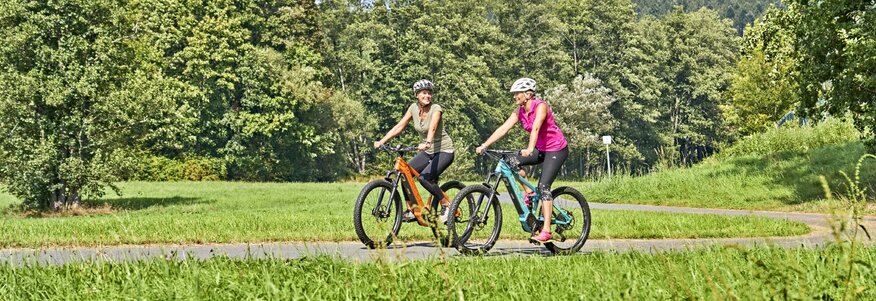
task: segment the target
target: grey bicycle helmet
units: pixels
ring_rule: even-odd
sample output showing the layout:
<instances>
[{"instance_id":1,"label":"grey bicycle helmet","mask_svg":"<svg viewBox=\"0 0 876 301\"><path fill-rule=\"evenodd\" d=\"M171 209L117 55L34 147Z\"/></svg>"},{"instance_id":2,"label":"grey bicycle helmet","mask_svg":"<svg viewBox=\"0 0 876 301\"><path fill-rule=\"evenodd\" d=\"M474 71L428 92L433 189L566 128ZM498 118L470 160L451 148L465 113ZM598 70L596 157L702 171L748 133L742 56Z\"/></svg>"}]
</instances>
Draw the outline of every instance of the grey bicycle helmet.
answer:
<instances>
[{"instance_id":1,"label":"grey bicycle helmet","mask_svg":"<svg viewBox=\"0 0 876 301\"><path fill-rule=\"evenodd\" d=\"M426 90L434 91L435 85L430 81L425 79L421 79L413 84L413 91L415 94L421 90L428 89Z\"/></svg>"},{"instance_id":2,"label":"grey bicycle helmet","mask_svg":"<svg viewBox=\"0 0 876 301\"><path fill-rule=\"evenodd\" d=\"M536 81L530 78L525 78L525 77L517 80L513 83L510 89L510 92L517 92L536 91L537 88Z\"/></svg>"}]
</instances>

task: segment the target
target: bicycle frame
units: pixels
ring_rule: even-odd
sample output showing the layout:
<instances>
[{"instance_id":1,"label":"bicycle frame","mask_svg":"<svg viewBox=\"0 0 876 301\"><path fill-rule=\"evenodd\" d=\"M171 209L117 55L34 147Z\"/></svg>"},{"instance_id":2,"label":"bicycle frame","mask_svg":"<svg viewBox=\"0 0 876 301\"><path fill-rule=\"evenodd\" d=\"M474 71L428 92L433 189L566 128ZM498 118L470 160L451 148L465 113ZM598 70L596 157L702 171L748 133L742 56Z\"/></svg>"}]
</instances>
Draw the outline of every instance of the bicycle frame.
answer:
<instances>
[{"instance_id":1,"label":"bicycle frame","mask_svg":"<svg viewBox=\"0 0 876 301\"><path fill-rule=\"evenodd\" d=\"M497 165L494 171L489 174L483 184L491 190L491 195L486 199L491 200L497 193L498 186L500 182L504 182L517 212L519 216L519 220L524 231L529 232L533 230L531 226L535 224L535 221L543 222L544 218L541 212L541 192L531 183L514 171L514 169L502 156L498 161ZM571 219L567 211L553 204L554 213L551 220L551 224L566 225ZM532 201L534 210L531 210L523 201L523 190L518 183L522 183L536 193ZM489 211L489 207L492 202L487 202L488 206L481 217L481 220L485 220ZM479 201L474 212L480 212L480 206L485 202ZM561 219L557 219L557 215L560 215Z\"/></svg>"},{"instance_id":2,"label":"bicycle frame","mask_svg":"<svg viewBox=\"0 0 876 301\"><path fill-rule=\"evenodd\" d=\"M423 216L422 208L430 208L434 197L430 195L425 204L418 191L416 183L414 178L420 175L416 170L409 166L403 156L403 152L398 152L395 162L394 169L387 172L385 179L392 184L392 193L388 200L393 200L398 192L400 186L407 205L414 201L416 205L413 207L408 206L415 216L419 225L424 226L429 226L429 222ZM376 208L381 208L381 204L378 203ZM444 198L448 197L445 193ZM382 194L380 200L383 200Z\"/></svg>"}]
</instances>

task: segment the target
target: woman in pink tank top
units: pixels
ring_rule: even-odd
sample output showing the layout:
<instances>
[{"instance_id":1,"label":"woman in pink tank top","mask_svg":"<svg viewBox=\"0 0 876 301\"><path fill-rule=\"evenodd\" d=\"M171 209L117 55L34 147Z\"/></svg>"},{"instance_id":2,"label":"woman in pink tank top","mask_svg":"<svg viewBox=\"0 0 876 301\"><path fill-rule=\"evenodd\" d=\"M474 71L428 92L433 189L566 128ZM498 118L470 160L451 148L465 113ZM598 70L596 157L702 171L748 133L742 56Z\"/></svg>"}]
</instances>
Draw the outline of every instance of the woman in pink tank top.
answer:
<instances>
[{"instance_id":1,"label":"woman in pink tank top","mask_svg":"<svg viewBox=\"0 0 876 301\"><path fill-rule=\"evenodd\" d=\"M508 118L483 144L476 148L476 153L481 154L491 145L506 135L509 130L519 122L524 130L530 133L528 147L519 153L518 162L522 165L531 165L543 163L542 172L538 184L542 199L545 221L539 234L532 236L531 239L544 243L552 241L551 224L552 204L551 185L556 178L569 153L567 140L555 122L554 116L548 104L535 97L536 83L532 78L522 78L515 81L510 90L514 95L515 103L518 107ZM526 203L530 202L529 198L534 194L524 185L522 186L527 190Z\"/></svg>"}]
</instances>

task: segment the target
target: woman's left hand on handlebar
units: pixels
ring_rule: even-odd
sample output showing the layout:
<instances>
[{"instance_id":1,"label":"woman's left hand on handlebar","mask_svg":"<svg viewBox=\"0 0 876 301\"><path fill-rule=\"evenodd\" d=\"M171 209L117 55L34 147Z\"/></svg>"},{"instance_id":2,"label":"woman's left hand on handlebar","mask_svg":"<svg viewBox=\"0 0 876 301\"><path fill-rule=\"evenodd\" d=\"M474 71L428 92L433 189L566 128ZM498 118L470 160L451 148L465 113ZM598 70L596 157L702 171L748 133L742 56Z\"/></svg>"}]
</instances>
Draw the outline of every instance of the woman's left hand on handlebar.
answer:
<instances>
[{"instance_id":1,"label":"woman's left hand on handlebar","mask_svg":"<svg viewBox=\"0 0 876 301\"><path fill-rule=\"evenodd\" d=\"M475 151L478 155L482 155L485 151L487 148L487 146L483 145L476 147Z\"/></svg>"}]
</instances>

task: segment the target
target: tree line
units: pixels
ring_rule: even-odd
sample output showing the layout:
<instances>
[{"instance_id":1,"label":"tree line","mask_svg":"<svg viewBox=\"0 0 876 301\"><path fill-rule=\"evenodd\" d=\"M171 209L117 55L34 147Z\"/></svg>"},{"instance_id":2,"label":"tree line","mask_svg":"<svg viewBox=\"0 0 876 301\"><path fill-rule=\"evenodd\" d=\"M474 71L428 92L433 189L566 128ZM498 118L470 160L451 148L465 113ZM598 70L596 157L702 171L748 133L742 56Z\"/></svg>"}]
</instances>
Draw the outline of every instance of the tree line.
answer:
<instances>
[{"instance_id":1,"label":"tree line","mask_svg":"<svg viewBox=\"0 0 876 301\"><path fill-rule=\"evenodd\" d=\"M714 9L677 6L659 13L643 13L638 0L578 0L532 1L482 0L439 1L77 0L41 1L11 0L0 3L0 122L5 132L0 144L0 177L5 189L33 208L57 208L77 203L84 197L98 197L119 180L222 179L256 181L325 181L382 172L386 160L370 149L370 143L395 124L413 99L409 85L424 77L438 84L434 100L445 108L446 127L460 150L448 176L470 175L490 166L470 153L508 114L514 104L506 90L514 79L525 76L538 79L541 96L550 103L573 145L565 174L580 177L599 176L605 161L600 135L613 135L612 160L627 173L642 173L663 167L696 162L738 138L766 129L790 109L807 116L851 114L865 128L874 118L874 5L844 1L790 1L770 9L740 36L737 21ZM415 143L416 135L402 135L394 143ZM524 139L507 139L506 148L520 147Z\"/></svg>"}]
</instances>

